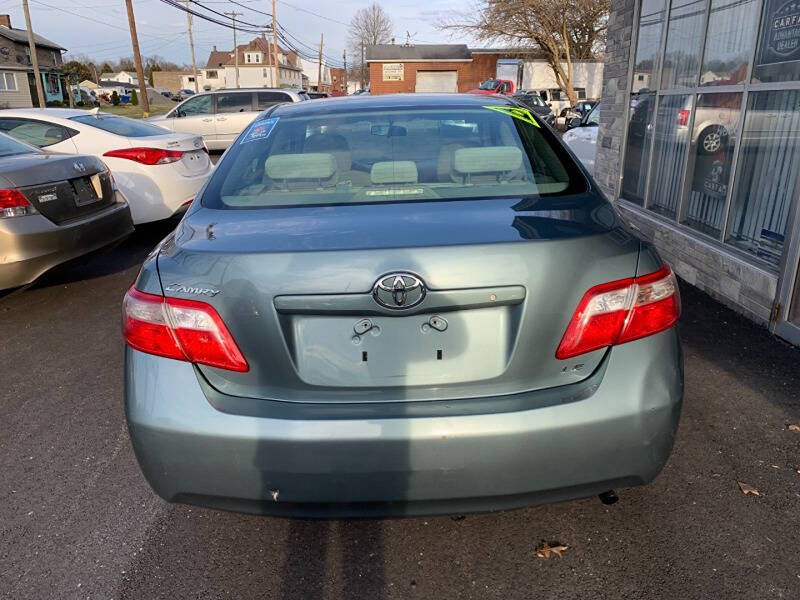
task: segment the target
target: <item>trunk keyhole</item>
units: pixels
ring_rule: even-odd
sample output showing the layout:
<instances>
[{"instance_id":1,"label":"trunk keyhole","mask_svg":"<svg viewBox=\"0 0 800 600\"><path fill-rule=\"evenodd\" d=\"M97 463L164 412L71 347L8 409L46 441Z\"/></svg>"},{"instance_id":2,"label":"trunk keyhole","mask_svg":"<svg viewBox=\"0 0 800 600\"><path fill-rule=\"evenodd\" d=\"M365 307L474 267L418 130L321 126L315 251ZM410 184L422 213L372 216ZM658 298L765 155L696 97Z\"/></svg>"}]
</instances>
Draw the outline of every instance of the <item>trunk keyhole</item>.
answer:
<instances>
[{"instance_id":1,"label":"trunk keyhole","mask_svg":"<svg viewBox=\"0 0 800 600\"><path fill-rule=\"evenodd\" d=\"M437 360L442 360L442 355L443 353L441 349L438 349L436 353Z\"/></svg>"}]
</instances>

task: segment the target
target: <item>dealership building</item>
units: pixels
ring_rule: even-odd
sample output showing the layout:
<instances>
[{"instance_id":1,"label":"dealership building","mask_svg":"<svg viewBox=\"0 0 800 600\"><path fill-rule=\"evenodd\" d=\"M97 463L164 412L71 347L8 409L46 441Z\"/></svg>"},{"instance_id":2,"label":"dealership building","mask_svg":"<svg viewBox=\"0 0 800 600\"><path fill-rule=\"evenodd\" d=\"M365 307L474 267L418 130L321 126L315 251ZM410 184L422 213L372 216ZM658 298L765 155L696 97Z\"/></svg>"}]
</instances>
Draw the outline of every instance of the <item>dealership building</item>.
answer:
<instances>
[{"instance_id":1,"label":"dealership building","mask_svg":"<svg viewBox=\"0 0 800 600\"><path fill-rule=\"evenodd\" d=\"M612 0L607 43L595 178L609 197L614 198L625 217L655 244L681 277L793 343L800 344L800 201L800 2L795 0Z\"/></svg>"}]
</instances>

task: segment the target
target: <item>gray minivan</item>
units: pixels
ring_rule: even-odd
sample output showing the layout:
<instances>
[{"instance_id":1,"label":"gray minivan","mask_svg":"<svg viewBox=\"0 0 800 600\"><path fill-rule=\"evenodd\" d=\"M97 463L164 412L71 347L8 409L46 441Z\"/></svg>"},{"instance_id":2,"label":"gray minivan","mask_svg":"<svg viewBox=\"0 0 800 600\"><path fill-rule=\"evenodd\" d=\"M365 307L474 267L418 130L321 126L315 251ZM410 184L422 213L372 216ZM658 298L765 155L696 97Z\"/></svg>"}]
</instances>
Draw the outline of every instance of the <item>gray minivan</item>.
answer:
<instances>
[{"instance_id":1,"label":"gray minivan","mask_svg":"<svg viewBox=\"0 0 800 600\"><path fill-rule=\"evenodd\" d=\"M202 135L208 150L226 150L243 129L263 110L279 103L298 102L309 99L301 90L256 88L240 88L238 89L221 89L192 96L182 102L166 114L153 117L149 120L173 131Z\"/></svg>"}]
</instances>

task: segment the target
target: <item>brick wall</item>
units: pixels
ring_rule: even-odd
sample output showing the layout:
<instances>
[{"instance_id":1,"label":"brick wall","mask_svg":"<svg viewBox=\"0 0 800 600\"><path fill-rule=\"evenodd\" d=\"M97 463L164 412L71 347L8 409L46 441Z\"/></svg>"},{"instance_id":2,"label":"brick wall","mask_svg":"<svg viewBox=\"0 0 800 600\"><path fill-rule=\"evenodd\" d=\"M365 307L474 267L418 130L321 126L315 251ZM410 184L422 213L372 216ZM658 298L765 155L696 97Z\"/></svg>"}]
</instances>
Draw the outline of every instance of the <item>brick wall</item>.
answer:
<instances>
[{"instance_id":1,"label":"brick wall","mask_svg":"<svg viewBox=\"0 0 800 600\"><path fill-rule=\"evenodd\" d=\"M377 95L395 93L410 93L415 91L417 71L458 71L458 92L465 92L476 87L474 75L471 62L404 62L404 81L383 81L383 63L369 63L370 71L370 91L372 95Z\"/></svg>"},{"instance_id":2,"label":"brick wall","mask_svg":"<svg viewBox=\"0 0 800 600\"><path fill-rule=\"evenodd\" d=\"M635 0L613 0L609 17L604 69L602 97L603 101L598 136L598 145L595 168L595 179L609 198L614 198L621 169L620 160L626 115L626 106L629 101L628 71L631 51L631 37L633 29Z\"/></svg>"}]
</instances>

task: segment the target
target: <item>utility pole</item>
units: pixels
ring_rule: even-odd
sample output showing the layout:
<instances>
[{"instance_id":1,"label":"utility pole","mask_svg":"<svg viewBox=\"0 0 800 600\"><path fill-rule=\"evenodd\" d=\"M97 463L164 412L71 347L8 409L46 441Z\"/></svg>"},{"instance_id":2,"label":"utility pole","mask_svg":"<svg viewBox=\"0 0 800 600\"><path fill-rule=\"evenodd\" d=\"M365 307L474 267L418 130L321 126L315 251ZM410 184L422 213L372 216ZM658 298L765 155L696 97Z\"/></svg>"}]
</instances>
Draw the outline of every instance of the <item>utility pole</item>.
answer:
<instances>
[{"instance_id":1,"label":"utility pole","mask_svg":"<svg viewBox=\"0 0 800 600\"><path fill-rule=\"evenodd\" d=\"M361 74L361 90L365 89L365 80L364 49L365 51L363 40L361 46L361 66L360 70Z\"/></svg>"},{"instance_id":2,"label":"utility pole","mask_svg":"<svg viewBox=\"0 0 800 600\"><path fill-rule=\"evenodd\" d=\"M99 77L97 71L96 66L93 61L91 64L94 73L95 79L95 83L99 84Z\"/></svg>"},{"instance_id":3,"label":"utility pole","mask_svg":"<svg viewBox=\"0 0 800 600\"><path fill-rule=\"evenodd\" d=\"M276 8L276 0L272 0L272 28L273 50L273 60L275 67L275 71L274 84L276 88L280 88L279 60L278 59L277 27Z\"/></svg>"},{"instance_id":4,"label":"utility pole","mask_svg":"<svg viewBox=\"0 0 800 600\"><path fill-rule=\"evenodd\" d=\"M28 0L22 1L26 23L27 33L36 86L39 106L43 110L46 106L42 80L38 65L38 61L36 47L33 34L28 4Z\"/></svg>"},{"instance_id":5,"label":"utility pole","mask_svg":"<svg viewBox=\"0 0 800 600\"><path fill-rule=\"evenodd\" d=\"M344 75L342 84L343 90L343 94L346 95L348 94L348 84L347 63L346 50L344 48L343 53Z\"/></svg>"},{"instance_id":6,"label":"utility pole","mask_svg":"<svg viewBox=\"0 0 800 600\"><path fill-rule=\"evenodd\" d=\"M235 82L236 88L239 88L239 78L238 55L238 51L236 37L236 18L244 14L233 11L231 12L225 12L224 14L232 19L233 25L233 38L234 46L235 68Z\"/></svg>"},{"instance_id":7,"label":"utility pole","mask_svg":"<svg viewBox=\"0 0 800 600\"><path fill-rule=\"evenodd\" d=\"M144 117L149 116L149 100L147 94L147 88L140 52L132 4L132 0L125 0L129 24L135 64L140 93L140 103L141 103Z\"/></svg>"},{"instance_id":8,"label":"utility pole","mask_svg":"<svg viewBox=\"0 0 800 600\"><path fill-rule=\"evenodd\" d=\"M191 53L192 65L194 80L195 93L199 93L198 77L195 56L192 27L192 16L188 9L190 0L185 0L187 11L188 30Z\"/></svg>"},{"instance_id":9,"label":"utility pole","mask_svg":"<svg viewBox=\"0 0 800 600\"><path fill-rule=\"evenodd\" d=\"M323 92L322 85L322 61L323 39L323 34L321 34L319 49L318 75L317 92Z\"/></svg>"}]
</instances>

